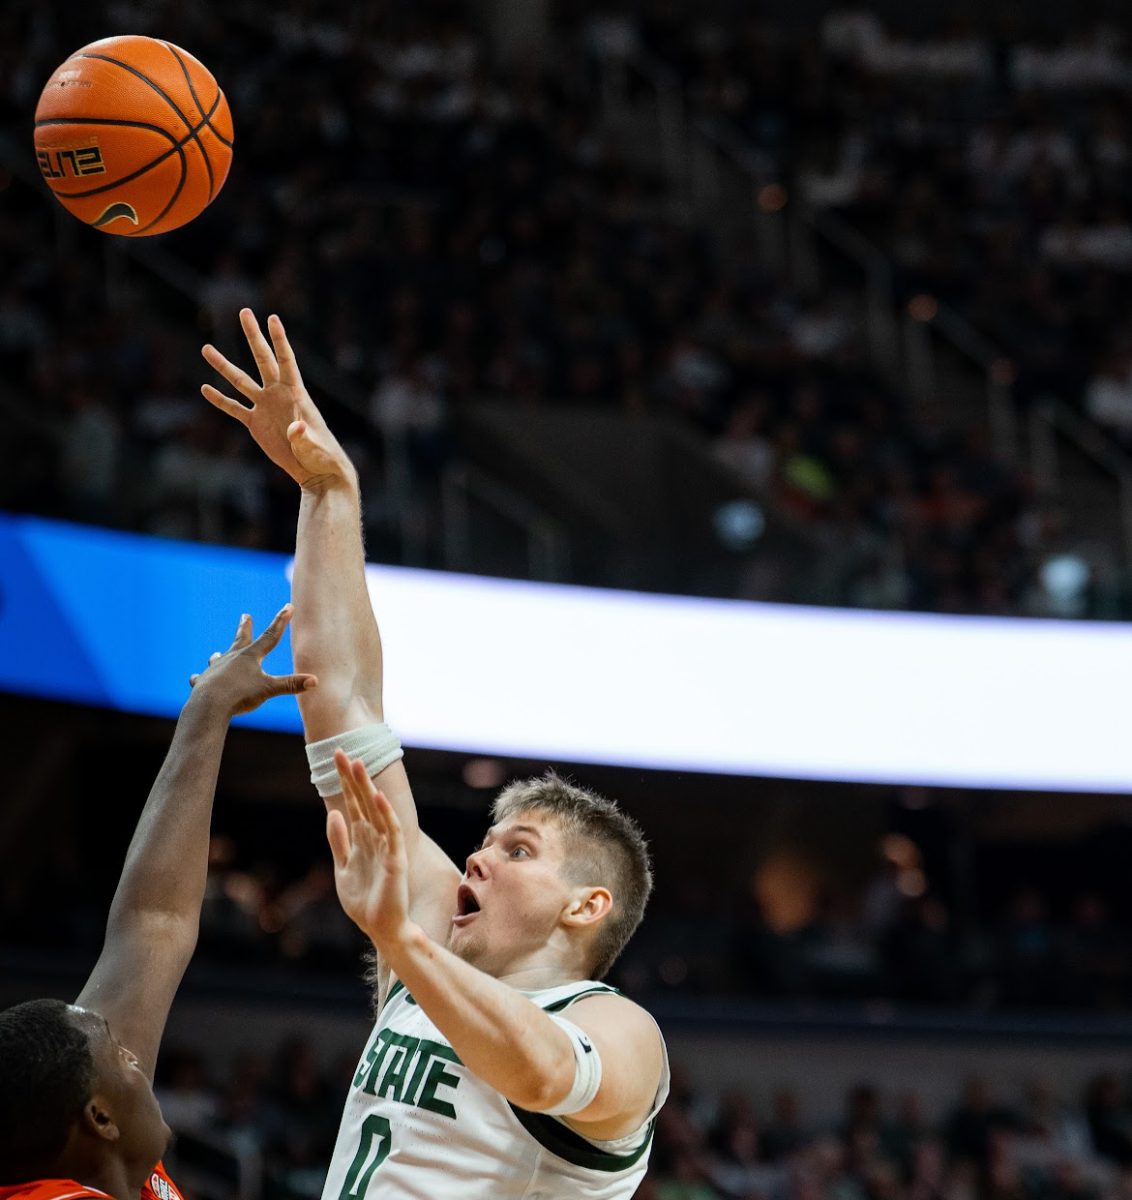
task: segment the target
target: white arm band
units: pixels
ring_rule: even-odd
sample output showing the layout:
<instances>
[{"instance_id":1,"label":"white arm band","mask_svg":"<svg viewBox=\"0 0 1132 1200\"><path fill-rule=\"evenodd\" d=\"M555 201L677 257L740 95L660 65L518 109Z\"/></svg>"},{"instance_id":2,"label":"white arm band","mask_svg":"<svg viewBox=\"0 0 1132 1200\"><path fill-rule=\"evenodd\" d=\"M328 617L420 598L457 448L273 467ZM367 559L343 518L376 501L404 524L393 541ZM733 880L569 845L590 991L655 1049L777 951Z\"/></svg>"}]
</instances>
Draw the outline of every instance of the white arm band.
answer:
<instances>
[{"instance_id":1,"label":"white arm band","mask_svg":"<svg viewBox=\"0 0 1132 1200\"><path fill-rule=\"evenodd\" d=\"M342 788L334 761L335 750L340 747L352 758L359 758L364 762L371 778L404 755L399 740L385 722L371 724L306 745L306 753L311 772L311 781L323 798L340 793Z\"/></svg>"},{"instance_id":2,"label":"white arm band","mask_svg":"<svg viewBox=\"0 0 1132 1200\"><path fill-rule=\"evenodd\" d=\"M541 1111L553 1116L566 1116L582 1111L593 1101L600 1087L602 1076L602 1066L599 1054L588 1035L576 1025L557 1015L548 1014L551 1020L566 1032L570 1039L575 1059L575 1076L573 1086L567 1096L555 1106Z\"/></svg>"}]
</instances>

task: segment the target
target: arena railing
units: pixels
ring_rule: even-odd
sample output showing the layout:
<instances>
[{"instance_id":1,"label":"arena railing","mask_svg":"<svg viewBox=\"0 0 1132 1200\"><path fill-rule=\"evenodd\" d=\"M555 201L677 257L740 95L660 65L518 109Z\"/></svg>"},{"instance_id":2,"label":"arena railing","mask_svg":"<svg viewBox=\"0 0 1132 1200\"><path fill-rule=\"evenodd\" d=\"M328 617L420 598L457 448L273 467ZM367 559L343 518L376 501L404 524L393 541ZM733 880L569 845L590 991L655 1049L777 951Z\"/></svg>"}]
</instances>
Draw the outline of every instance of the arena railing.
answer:
<instances>
[{"instance_id":1,"label":"arena railing","mask_svg":"<svg viewBox=\"0 0 1132 1200\"><path fill-rule=\"evenodd\" d=\"M798 196L788 196L772 167L731 122L692 114L682 81L674 70L639 45L624 46L622 55L596 56L607 120L622 127L643 121L652 126L660 164L673 186L673 216L708 218L718 230L738 220L743 236L752 236L767 267L784 271L794 286L811 294L822 286L822 245L854 264L860 274L866 337L874 366L933 422L958 410L986 422L999 460L1031 470L1050 493L1072 499L1060 457L1053 448L1061 440L1074 448L1099 476L1110 480L1118 496L1119 550L1126 569L1132 566L1132 457L1099 427L1076 414L1063 398L1039 403L1022 419L1015 391L1016 363L954 308L933 296L918 296L904 304L897 294L893 265L886 253L835 213L806 205ZM939 384L948 370L942 350L957 364L945 393ZM637 147L648 146L648 136L635 138Z\"/></svg>"}]
</instances>

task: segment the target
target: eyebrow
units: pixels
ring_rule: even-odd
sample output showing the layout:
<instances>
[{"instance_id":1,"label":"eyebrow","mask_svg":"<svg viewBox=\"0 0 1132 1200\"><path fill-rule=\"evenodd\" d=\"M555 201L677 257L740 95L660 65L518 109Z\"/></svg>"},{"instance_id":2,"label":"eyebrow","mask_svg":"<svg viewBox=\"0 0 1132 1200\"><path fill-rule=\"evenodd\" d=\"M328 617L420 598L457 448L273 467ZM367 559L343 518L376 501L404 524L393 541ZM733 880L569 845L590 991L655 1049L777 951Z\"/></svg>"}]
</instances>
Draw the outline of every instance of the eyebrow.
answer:
<instances>
[{"instance_id":1,"label":"eyebrow","mask_svg":"<svg viewBox=\"0 0 1132 1200\"><path fill-rule=\"evenodd\" d=\"M510 836L524 834L532 837L537 840L541 840L542 836L540 828L524 824L519 824L507 827L502 831L504 836ZM486 845L498 835L494 827L487 831L481 845Z\"/></svg>"}]
</instances>

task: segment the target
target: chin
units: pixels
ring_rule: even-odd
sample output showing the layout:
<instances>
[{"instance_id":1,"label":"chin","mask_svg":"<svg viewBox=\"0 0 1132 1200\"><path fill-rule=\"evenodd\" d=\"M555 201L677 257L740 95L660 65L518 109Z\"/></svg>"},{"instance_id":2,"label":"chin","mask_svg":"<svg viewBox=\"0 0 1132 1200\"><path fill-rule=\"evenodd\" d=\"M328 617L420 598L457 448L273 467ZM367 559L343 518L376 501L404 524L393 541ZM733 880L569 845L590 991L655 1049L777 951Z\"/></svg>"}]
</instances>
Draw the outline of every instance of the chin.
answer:
<instances>
[{"instance_id":1,"label":"chin","mask_svg":"<svg viewBox=\"0 0 1132 1200\"><path fill-rule=\"evenodd\" d=\"M459 935L463 932L456 929L454 936L449 938L448 948L451 952L463 961L473 966L480 967L484 948L482 944L474 938Z\"/></svg>"}]
</instances>

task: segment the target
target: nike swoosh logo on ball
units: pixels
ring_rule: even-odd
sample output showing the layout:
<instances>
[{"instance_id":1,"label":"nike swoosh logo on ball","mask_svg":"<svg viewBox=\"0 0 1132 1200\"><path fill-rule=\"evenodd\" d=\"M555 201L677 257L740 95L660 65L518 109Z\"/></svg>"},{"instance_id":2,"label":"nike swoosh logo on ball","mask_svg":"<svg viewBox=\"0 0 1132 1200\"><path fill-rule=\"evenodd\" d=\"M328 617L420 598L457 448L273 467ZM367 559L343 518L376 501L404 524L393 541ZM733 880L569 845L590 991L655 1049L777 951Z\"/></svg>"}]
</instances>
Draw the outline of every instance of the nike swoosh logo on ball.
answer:
<instances>
[{"instance_id":1,"label":"nike swoosh logo on ball","mask_svg":"<svg viewBox=\"0 0 1132 1200\"><path fill-rule=\"evenodd\" d=\"M116 202L107 207L92 224L96 229L118 218L123 217L132 221L134 225L139 225L139 219L134 208L126 202Z\"/></svg>"}]
</instances>

